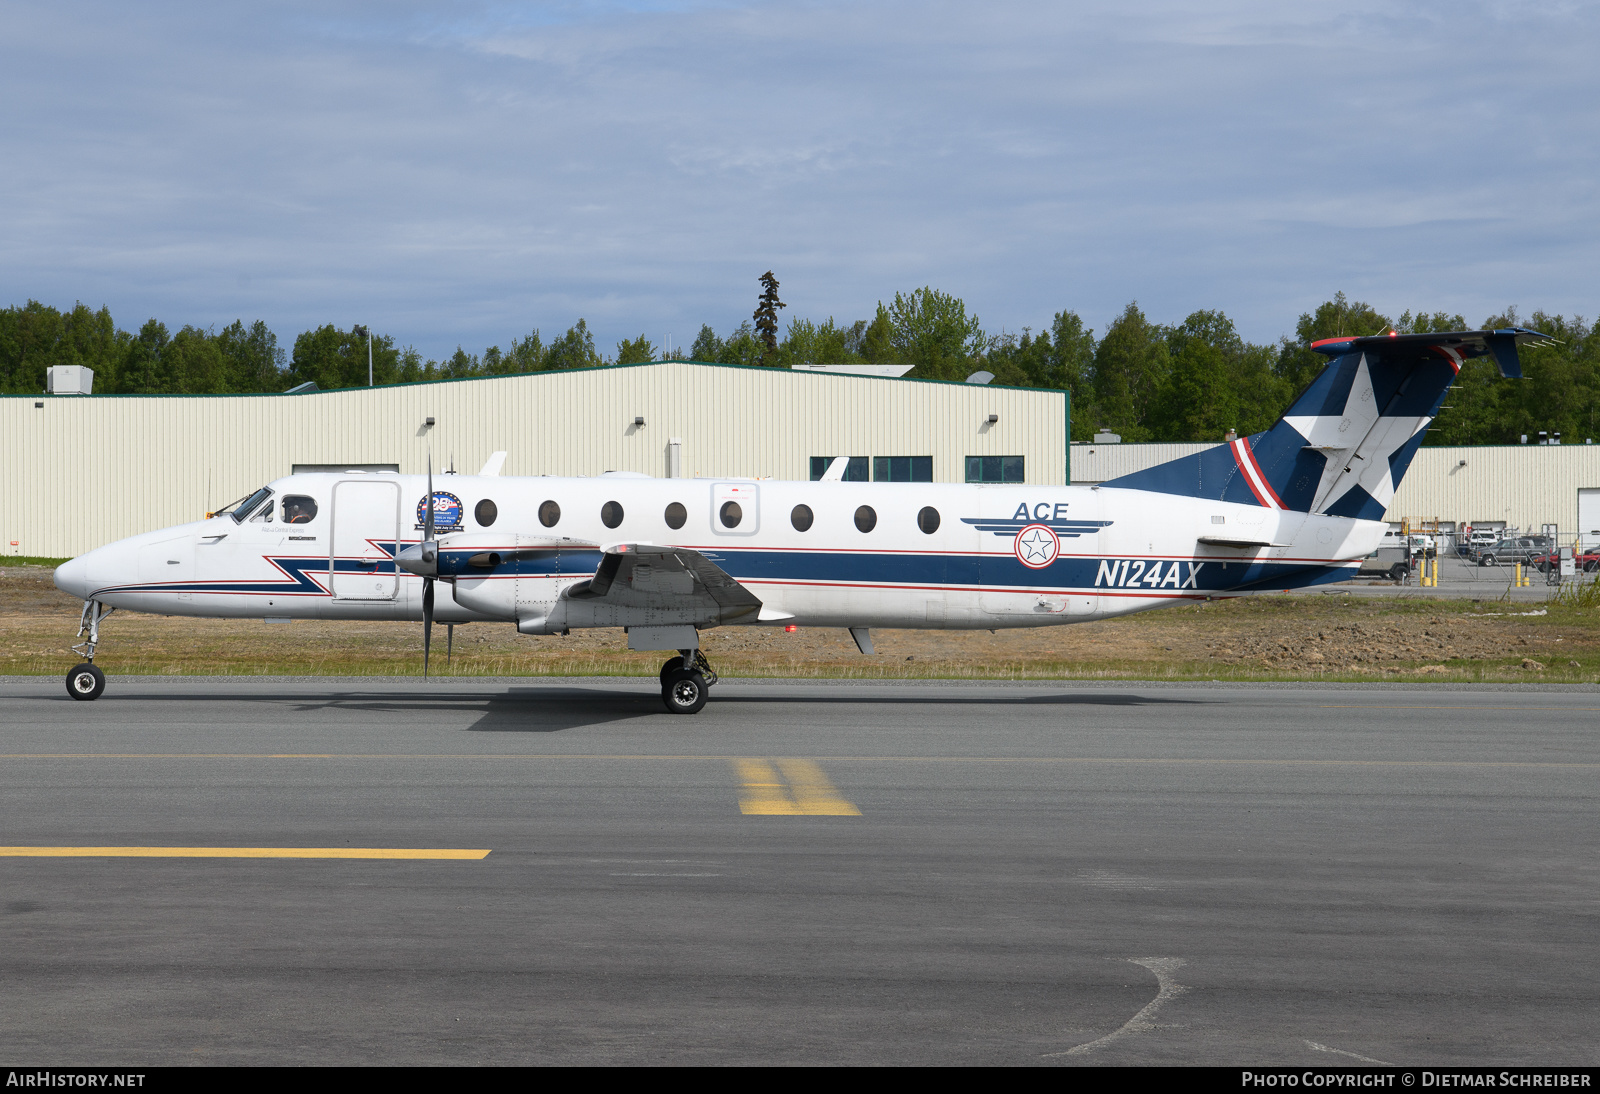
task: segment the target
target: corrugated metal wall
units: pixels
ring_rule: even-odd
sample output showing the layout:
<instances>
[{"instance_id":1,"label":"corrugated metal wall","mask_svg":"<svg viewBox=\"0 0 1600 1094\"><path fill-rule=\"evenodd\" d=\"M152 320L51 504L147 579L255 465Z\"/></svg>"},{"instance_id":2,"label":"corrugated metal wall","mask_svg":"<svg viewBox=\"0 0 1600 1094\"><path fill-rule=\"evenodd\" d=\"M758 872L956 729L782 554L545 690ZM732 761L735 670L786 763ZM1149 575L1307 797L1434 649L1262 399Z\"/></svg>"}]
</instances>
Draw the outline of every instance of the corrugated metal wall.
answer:
<instances>
[{"instance_id":1,"label":"corrugated metal wall","mask_svg":"<svg viewBox=\"0 0 1600 1094\"><path fill-rule=\"evenodd\" d=\"M933 455L935 481L961 482L966 455L1024 455L1029 483L1065 483L1068 410L1065 393L783 370L671 363L284 396L1 396L0 554L65 557L138 532L191 520L289 472L294 463L398 464L402 472L422 473L431 449L435 465L474 474L493 450L509 452L503 475L590 475L613 469L665 476L668 439L682 438L682 475L808 478L811 455Z\"/></svg>"},{"instance_id":2,"label":"corrugated metal wall","mask_svg":"<svg viewBox=\"0 0 1600 1094\"><path fill-rule=\"evenodd\" d=\"M1544 523L1557 523L1564 537L1578 531L1578 490L1600 486L1600 445L1516 446L1424 447L1418 451L1386 514L1386 519L1429 518L1458 522L1501 521L1536 533ZM1103 482L1213 447L1201 444L1072 445L1073 482Z\"/></svg>"}]
</instances>

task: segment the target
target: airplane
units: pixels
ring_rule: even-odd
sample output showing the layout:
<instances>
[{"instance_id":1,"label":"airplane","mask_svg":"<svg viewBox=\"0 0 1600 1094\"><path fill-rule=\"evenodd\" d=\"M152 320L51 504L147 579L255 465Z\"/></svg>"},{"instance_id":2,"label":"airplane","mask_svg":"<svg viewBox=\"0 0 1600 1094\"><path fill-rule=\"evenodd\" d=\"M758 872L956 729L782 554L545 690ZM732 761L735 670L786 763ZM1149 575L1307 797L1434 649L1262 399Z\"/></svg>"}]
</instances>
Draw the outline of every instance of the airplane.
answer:
<instances>
[{"instance_id":1,"label":"airplane","mask_svg":"<svg viewBox=\"0 0 1600 1094\"><path fill-rule=\"evenodd\" d=\"M425 675L434 623L501 622L534 636L598 627L625 627L630 649L672 652L660 672L663 703L674 714L696 714L719 679L702 649L702 632L721 626L843 627L871 654L871 628L993 629L1079 623L1198 600L1307 587L1350 579L1384 534L1386 507L1465 360L1492 355L1503 377L1521 377L1518 346L1554 344L1547 334L1522 328L1331 338L1310 345L1330 361L1273 428L1098 485L1003 485L843 482L844 456L816 482L728 478L666 480L621 471L588 478L500 477L501 452L477 476L385 473L306 473L279 478L207 519L126 538L63 563L53 574L57 587L84 600L77 650L86 659L67 674L67 692L76 700L95 700L106 683L93 661L105 618L117 609L187 616L422 621Z\"/></svg>"}]
</instances>

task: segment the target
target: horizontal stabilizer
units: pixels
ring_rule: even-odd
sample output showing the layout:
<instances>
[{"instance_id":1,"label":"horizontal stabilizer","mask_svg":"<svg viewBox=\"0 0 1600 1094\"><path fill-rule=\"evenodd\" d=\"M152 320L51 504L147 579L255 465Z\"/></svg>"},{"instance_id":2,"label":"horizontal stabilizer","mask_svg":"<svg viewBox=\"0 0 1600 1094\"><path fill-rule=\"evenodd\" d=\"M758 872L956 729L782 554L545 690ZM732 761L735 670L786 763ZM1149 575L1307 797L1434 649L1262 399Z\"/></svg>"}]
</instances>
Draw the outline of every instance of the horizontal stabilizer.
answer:
<instances>
[{"instance_id":1,"label":"horizontal stabilizer","mask_svg":"<svg viewBox=\"0 0 1600 1094\"><path fill-rule=\"evenodd\" d=\"M1275 543L1270 541L1250 539L1227 538L1207 536L1198 537L1197 542L1204 545L1239 548L1254 548L1285 547L1293 545L1286 543Z\"/></svg>"}]
</instances>

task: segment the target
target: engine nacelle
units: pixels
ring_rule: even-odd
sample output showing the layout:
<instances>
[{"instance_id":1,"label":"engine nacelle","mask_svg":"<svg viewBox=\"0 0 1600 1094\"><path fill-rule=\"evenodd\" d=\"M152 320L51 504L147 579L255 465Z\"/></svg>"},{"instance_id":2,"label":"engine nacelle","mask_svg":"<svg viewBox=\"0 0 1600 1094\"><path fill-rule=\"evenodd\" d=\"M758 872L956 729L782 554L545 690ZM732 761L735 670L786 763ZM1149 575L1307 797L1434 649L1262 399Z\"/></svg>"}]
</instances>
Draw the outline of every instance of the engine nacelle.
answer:
<instances>
[{"instance_id":1,"label":"engine nacelle","mask_svg":"<svg viewBox=\"0 0 1600 1094\"><path fill-rule=\"evenodd\" d=\"M543 626L564 589L593 576L602 556L596 544L562 537L482 532L459 534L439 539L439 577L453 582L456 603L471 610L516 623L524 633L550 633Z\"/></svg>"}]
</instances>

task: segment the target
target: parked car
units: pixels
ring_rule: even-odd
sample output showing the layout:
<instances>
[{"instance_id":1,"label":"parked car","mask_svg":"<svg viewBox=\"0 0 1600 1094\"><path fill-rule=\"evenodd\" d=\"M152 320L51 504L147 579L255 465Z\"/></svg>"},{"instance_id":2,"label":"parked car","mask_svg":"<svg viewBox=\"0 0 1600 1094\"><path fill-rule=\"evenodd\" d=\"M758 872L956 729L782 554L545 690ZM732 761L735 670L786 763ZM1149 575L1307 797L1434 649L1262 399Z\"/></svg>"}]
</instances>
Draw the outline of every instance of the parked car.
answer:
<instances>
[{"instance_id":1,"label":"parked car","mask_svg":"<svg viewBox=\"0 0 1600 1094\"><path fill-rule=\"evenodd\" d=\"M1405 581L1410 573L1410 567L1407 548L1397 547L1381 547L1372 555L1363 560L1357 576L1368 578L1386 578L1399 582Z\"/></svg>"},{"instance_id":2,"label":"parked car","mask_svg":"<svg viewBox=\"0 0 1600 1094\"><path fill-rule=\"evenodd\" d=\"M1469 559L1476 558L1478 552L1485 548L1491 547L1502 538L1498 532L1486 529L1472 531L1468 537L1456 543L1456 552L1458 556Z\"/></svg>"},{"instance_id":3,"label":"parked car","mask_svg":"<svg viewBox=\"0 0 1600 1094\"><path fill-rule=\"evenodd\" d=\"M1555 552L1555 544L1549 536L1520 536L1500 540L1493 545L1476 550L1473 557L1480 566L1501 565L1510 565L1518 563L1531 564L1538 558Z\"/></svg>"},{"instance_id":4,"label":"parked car","mask_svg":"<svg viewBox=\"0 0 1600 1094\"><path fill-rule=\"evenodd\" d=\"M1579 554L1575 553L1574 558L1575 569L1580 572L1592 573L1600 569L1600 551ZM1532 564L1541 572L1548 572L1553 568L1558 568L1560 563L1559 553L1553 552L1534 559Z\"/></svg>"}]
</instances>

